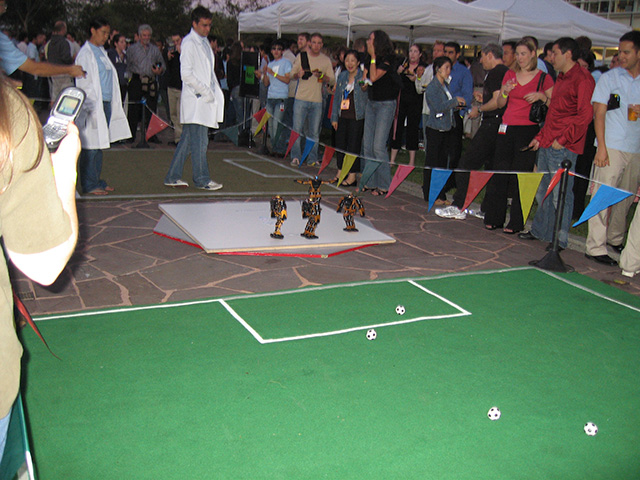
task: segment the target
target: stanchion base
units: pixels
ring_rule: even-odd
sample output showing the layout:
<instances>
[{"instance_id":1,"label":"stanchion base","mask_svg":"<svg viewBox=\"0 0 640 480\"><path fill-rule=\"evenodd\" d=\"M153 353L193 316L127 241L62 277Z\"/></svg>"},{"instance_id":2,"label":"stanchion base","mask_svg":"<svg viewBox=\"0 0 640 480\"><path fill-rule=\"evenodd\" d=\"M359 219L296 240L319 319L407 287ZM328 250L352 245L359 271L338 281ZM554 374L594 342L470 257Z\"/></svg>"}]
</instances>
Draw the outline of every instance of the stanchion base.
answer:
<instances>
[{"instance_id":1,"label":"stanchion base","mask_svg":"<svg viewBox=\"0 0 640 480\"><path fill-rule=\"evenodd\" d=\"M533 260L528 264L545 270L564 273L567 273L575 271L573 267L564 263L560 256L559 252L551 250L540 260Z\"/></svg>"}]
</instances>

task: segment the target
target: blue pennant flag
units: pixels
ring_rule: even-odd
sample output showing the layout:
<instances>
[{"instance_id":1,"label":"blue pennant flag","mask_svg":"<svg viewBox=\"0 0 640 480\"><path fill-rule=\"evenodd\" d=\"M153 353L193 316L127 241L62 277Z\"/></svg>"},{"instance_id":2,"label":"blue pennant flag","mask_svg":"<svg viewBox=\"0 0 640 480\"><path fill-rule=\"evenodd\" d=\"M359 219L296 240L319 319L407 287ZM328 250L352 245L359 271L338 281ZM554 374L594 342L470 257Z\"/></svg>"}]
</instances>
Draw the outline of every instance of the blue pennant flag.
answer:
<instances>
[{"instance_id":1,"label":"blue pennant flag","mask_svg":"<svg viewBox=\"0 0 640 480\"><path fill-rule=\"evenodd\" d=\"M450 170L433 169L431 173L430 187L429 192L429 202L428 211L430 211L438 196L444 187L453 171Z\"/></svg>"},{"instance_id":2,"label":"blue pennant flag","mask_svg":"<svg viewBox=\"0 0 640 480\"><path fill-rule=\"evenodd\" d=\"M300 160L300 168L302 165L305 161L316 143L315 141L308 138L306 138L304 151L303 152L302 157Z\"/></svg>"},{"instance_id":3,"label":"blue pennant flag","mask_svg":"<svg viewBox=\"0 0 640 480\"><path fill-rule=\"evenodd\" d=\"M596 215L601 211L625 199L633 194L607 185L601 185L589 203L576 223L573 224L573 228L586 221L590 218Z\"/></svg>"}]
</instances>

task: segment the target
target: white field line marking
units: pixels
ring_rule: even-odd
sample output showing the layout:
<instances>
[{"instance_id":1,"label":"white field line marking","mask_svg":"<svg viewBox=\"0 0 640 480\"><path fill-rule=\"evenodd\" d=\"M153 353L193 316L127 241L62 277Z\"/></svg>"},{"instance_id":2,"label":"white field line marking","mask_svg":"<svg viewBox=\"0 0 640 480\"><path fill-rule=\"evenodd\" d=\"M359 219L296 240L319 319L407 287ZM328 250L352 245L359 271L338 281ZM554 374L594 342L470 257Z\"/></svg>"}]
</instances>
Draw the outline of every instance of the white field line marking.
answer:
<instances>
[{"instance_id":1,"label":"white field line marking","mask_svg":"<svg viewBox=\"0 0 640 480\"><path fill-rule=\"evenodd\" d=\"M416 283L416 282L412 280L408 282L413 285L431 295L448 304L454 308L458 310L465 315L471 315L471 313L462 308L456 304L441 296Z\"/></svg>"},{"instance_id":2,"label":"white field line marking","mask_svg":"<svg viewBox=\"0 0 640 480\"><path fill-rule=\"evenodd\" d=\"M263 339L261 343L265 344L282 342L299 340L337 335L356 331L367 330L373 328L379 328L404 324L413 323L426 320L461 317L462 316L470 315L470 313L456 313L458 314L453 314L424 317L418 317L399 321L362 326L345 329L317 333L304 335L271 339Z\"/></svg>"},{"instance_id":3,"label":"white field line marking","mask_svg":"<svg viewBox=\"0 0 640 480\"><path fill-rule=\"evenodd\" d=\"M552 272L541 270L541 271L550 276L556 279L574 287L591 294L597 297L611 302L617 304L621 306L640 313L640 308L635 307L631 305L626 304L618 300L611 298L592 290L588 288L575 283L561 277L557 275Z\"/></svg>"},{"instance_id":4,"label":"white field line marking","mask_svg":"<svg viewBox=\"0 0 640 480\"><path fill-rule=\"evenodd\" d=\"M263 344L299 340L336 335L375 328L379 328L418 322L420 321L460 317L472 315L471 313L443 297L412 281L408 281L406 282L418 288L428 294L438 299L456 309L460 313L431 316L426 316L396 321L349 328L296 336L285 337L269 339L264 339L241 318L235 311L231 313L241 324L245 326L259 342ZM226 308L231 312L231 307Z\"/></svg>"},{"instance_id":5,"label":"white field line marking","mask_svg":"<svg viewBox=\"0 0 640 480\"><path fill-rule=\"evenodd\" d=\"M220 300L220 304L240 323L245 327L258 342L262 344L266 343L259 333L248 324L236 311L223 300Z\"/></svg>"}]
</instances>

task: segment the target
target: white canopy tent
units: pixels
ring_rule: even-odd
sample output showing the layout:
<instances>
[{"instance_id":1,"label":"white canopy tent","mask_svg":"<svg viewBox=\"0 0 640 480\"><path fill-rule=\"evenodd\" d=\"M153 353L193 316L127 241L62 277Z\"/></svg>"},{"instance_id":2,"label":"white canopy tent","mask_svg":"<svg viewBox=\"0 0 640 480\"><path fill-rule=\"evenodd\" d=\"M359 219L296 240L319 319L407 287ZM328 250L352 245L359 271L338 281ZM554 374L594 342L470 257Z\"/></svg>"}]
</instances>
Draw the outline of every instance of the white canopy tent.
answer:
<instances>
[{"instance_id":1,"label":"white canopy tent","mask_svg":"<svg viewBox=\"0 0 640 480\"><path fill-rule=\"evenodd\" d=\"M436 39L457 41L463 43L481 43L498 40L498 33L501 25L502 15L495 11L475 8L455 0L398 0L392 3L382 3L378 0L283 0L275 4L255 12L244 12L239 15L239 33L272 33L279 36L286 33L295 34L304 31L347 38L348 43L357 36L366 36L372 29L383 29L395 40L432 41Z\"/></svg>"},{"instance_id":2,"label":"white canopy tent","mask_svg":"<svg viewBox=\"0 0 640 480\"><path fill-rule=\"evenodd\" d=\"M631 28L584 11L562 0L476 0L469 5L455 0L398 0L392 3L378 0L283 0L275 4L255 12L242 12L239 17L239 33L250 33L295 34L305 31L346 38L349 44L356 36L366 36L370 31L378 28L384 30L395 40L431 42L437 39L476 44L520 38L525 35L535 35L542 44L564 35L573 37L584 35L590 37L595 45L606 46L616 46L620 36Z\"/></svg>"},{"instance_id":3,"label":"white canopy tent","mask_svg":"<svg viewBox=\"0 0 640 480\"><path fill-rule=\"evenodd\" d=\"M588 12L562 0L476 0L469 5L500 12L502 18L499 32L501 41L509 39L516 39L526 35L534 35L539 41L541 46L562 36L576 37L581 36L588 36L596 46L618 46L620 36L631 30L631 28Z\"/></svg>"}]
</instances>

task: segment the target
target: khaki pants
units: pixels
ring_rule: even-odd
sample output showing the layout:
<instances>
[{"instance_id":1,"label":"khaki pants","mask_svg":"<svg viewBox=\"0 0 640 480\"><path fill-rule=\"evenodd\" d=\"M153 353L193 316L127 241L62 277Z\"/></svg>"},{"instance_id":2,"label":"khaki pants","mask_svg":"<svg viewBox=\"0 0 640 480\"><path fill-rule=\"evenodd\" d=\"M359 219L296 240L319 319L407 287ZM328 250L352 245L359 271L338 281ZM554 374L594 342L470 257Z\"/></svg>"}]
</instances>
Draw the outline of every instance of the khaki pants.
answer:
<instances>
[{"instance_id":1,"label":"khaki pants","mask_svg":"<svg viewBox=\"0 0 640 480\"><path fill-rule=\"evenodd\" d=\"M619 265L625 271L634 273L640 271L640 208L637 208L630 226L627 241L624 249L621 254ZM633 199L635 197L629 197Z\"/></svg>"},{"instance_id":2,"label":"khaki pants","mask_svg":"<svg viewBox=\"0 0 640 480\"><path fill-rule=\"evenodd\" d=\"M49 78L49 83L50 99L53 104L56 100L59 94L64 88L75 85L74 80L70 76L64 75L60 75L58 76L54 76Z\"/></svg>"},{"instance_id":3,"label":"khaki pants","mask_svg":"<svg viewBox=\"0 0 640 480\"><path fill-rule=\"evenodd\" d=\"M611 208L611 215L607 208L588 220L588 234L586 242L586 253L593 256L607 255L607 242L616 245L621 244L626 228L626 215L633 200L633 196L629 202L623 201ZM621 188L634 193L637 189L637 173L640 168L640 154L634 154L608 148L608 153L610 165L603 167L593 167L592 180L617 188ZM594 183L592 197L596 195L599 185ZM636 182L634 188L628 187L635 175ZM623 185L623 177L627 185L627 189Z\"/></svg>"},{"instance_id":4,"label":"khaki pants","mask_svg":"<svg viewBox=\"0 0 640 480\"><path fill-rule=\"evenodd\" d=\"M180 122L180 108L181 90L169 87L168 90L168 98L170 115L170 119L174 128L174 139L175 143L178 143L180 139L182 131L182 125Z\"/></svg>"}]
</instances>

